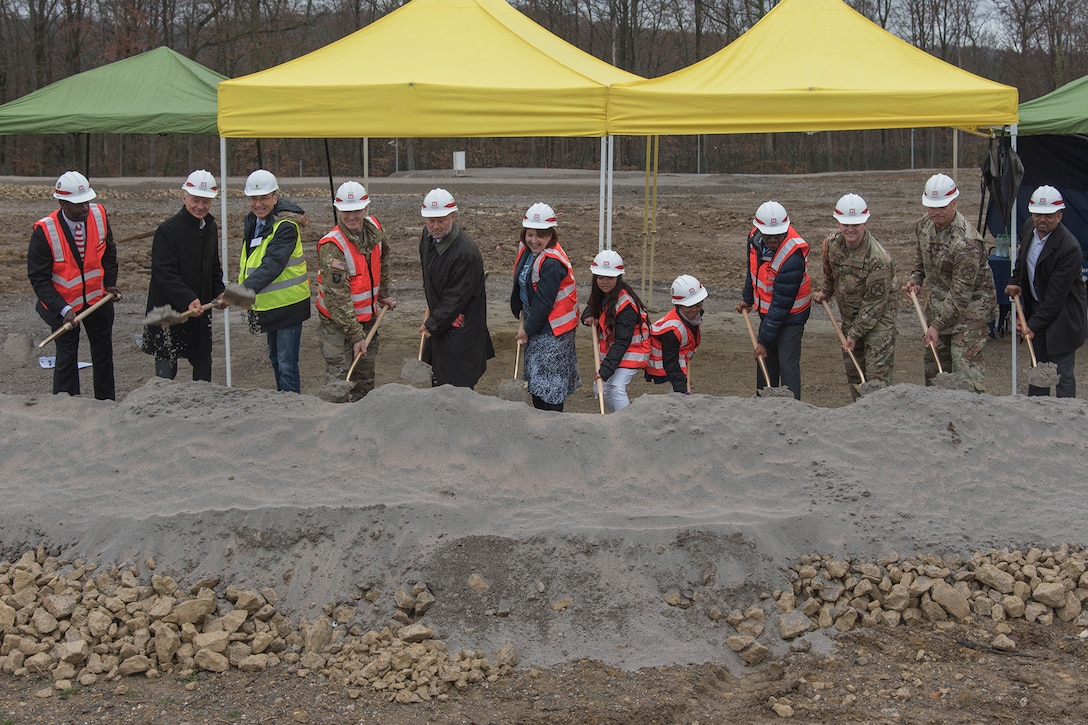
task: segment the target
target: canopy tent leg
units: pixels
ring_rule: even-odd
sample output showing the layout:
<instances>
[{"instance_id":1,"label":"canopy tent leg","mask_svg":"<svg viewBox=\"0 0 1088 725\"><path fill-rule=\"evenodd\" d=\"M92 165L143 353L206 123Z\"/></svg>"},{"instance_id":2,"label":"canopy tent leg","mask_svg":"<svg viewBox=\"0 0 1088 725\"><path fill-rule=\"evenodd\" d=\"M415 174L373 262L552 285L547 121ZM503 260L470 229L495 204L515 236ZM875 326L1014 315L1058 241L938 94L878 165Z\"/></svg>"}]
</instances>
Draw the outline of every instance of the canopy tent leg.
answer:
<instances>
[{"instance_id":1,"label":"canopy tent leg","mask_svg":"<svg viewBox=\"0 0 1088 725\"><path fill-rule=\"evenodd\" d=\"M229 284L228 271L229 267L228 256L227 189L227 165L226 138L220 136L220 222L221 244L222 274L224 285ZM229 389L232 385L231 350L230 321L230 308L225 308L222 316L224 329L224 349L226 385Z\"/></svg>"},{"instance_id":2,"label":"canopy tent leg","mask_svg":"<svg viewBox=\"0 0 1088 725\"><path fill-rule=\"evenodd\" d=\"M1018 235L1019 231L1016 226L1016 203L1017 193L1015 189L1011 196L1009 210L1010 261L1014 269L1018 256ZM1018 387L1017 374L1017 334L1010 334L1011 348L1011 394L1016 395ZM1011 124L1009 128L1011 139L1011 149L1015 155L1017 148L1017 124Z\"/></svg>"}]
</instances>

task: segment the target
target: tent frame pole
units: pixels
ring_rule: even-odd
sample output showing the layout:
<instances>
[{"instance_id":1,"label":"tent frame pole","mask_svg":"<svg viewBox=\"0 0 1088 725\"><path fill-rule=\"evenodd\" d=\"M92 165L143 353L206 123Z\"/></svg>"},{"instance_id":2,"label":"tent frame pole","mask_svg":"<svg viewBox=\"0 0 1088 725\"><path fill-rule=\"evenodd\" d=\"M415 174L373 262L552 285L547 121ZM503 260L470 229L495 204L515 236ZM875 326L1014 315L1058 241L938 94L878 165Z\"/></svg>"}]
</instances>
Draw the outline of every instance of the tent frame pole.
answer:
<instances>
[{"instance_id":1,"label":"tent frame pole","mask_svg":"<svg viewBox=\"0 0 1088 725\"><path fill-rule=\"evenodd\" d=\"M1010 204L1009 232L1010 244L1010 263L1013 269L1018 258L1018 239L1019 231L1016 226L1016 212L1017 194L1013 194ZM1017 340L1018 336L1015 332L1010 336L1011 344L1011 395L1016 395L1018 390L1017 369ZM1008 128L1010 135L1011 150L1015 155L1017 148L1017 124L1011 124Z\"/></svg>"},{"instance_id":2,"label":"tent frame pole","mask_svg":"<svg viewBox=\"0 0 1088 725\"><path fill-rule=\"evenodd\" d=\"M229 266L228 257L227 191L227 165L226 138L220 136L220 222L221 244L222 274L224 285L229 282L228 273ZM223 309L225 372L226 387L232 387L231 348L230 325L230 307Z\"/></svg>"}]
</instances>

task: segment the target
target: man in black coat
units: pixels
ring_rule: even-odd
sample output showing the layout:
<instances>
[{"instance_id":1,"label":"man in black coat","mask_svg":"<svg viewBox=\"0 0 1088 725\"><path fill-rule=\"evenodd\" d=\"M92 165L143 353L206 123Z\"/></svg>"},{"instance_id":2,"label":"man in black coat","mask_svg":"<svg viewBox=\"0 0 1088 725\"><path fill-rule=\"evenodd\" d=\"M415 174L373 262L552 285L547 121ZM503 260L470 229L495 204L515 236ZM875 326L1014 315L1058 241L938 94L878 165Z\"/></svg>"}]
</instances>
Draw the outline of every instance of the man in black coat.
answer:
<instances>
[{"instance_id":1,"label":"man in black coat","mask_svg":"<svg viewBox=\"0 0 1088 725\"><path fill-rule=\"evenodd\" d=\"M1082 273L1082 252L1078 239L1060 222L1065 204L1059 191L1051 186L1041 186L1032 193L1028 207L1033 217L1023 228L1016 263L1005 291L1010 297L1021 296L1028 328L1019 330L1022 335L1032 340L1037 359L1042 362L1052 362L1057 366L1059 379L1055 389L1057 397L1075 397L1076 391L1074 372L1075 352L1085 343L1088 300ZM1028 396L1049 396L1049 389L1028 384Z\"/></svg>"},{"instance_id":2,"label":"man in black coat","mask_svg":"<svg viewBox=\"0 0 1088 725\"><path fill-rule=\"evenodd\" d=\"M487 324L485 278L482 256L477 246L456 222L457 205L449 191L439 188L427 193L421 211L426 225L421 237L420 254L424 291L428 307L428 316L418 330L425 339L422 360L432 366L432 386L447 384L459 387L474 387L486 370L486 361L495 355Z\"/></svg>"},{"instance_id":3,"label":"man in black coat","mask_svg":"<svg viewBox=\"0 0 1088 725\"><path fill-rule=\"evenodd\" d=\"M183 207L177 214L161 224L156 231L151 250L151 275L146 310L166 305L174 310L191 313L191 317L183 323L164 328L157 326L145 328L141 349L155 356L155 369L157 377L174 379L177 373L177 358L186 358L192 363L192 380L211 381L212 363L212 341L211 316L203 308L203 302L220 303L224 287L222 266L218 248L217 222L209 212L212 201L218 194L214 177L207 170L198 170L191 173L182 188Z\"/></svg>"}]
</instances>

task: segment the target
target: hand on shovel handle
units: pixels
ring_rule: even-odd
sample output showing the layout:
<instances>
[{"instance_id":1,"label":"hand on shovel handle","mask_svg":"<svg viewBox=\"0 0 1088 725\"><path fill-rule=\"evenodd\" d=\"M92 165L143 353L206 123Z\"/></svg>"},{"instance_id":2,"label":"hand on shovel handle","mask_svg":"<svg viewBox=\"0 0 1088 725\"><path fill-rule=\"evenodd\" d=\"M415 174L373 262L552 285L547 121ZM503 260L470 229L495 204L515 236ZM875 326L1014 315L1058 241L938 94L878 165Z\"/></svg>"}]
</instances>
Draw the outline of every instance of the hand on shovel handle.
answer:
<instances>
[{"instance_id":1,"label":"hand on shovel handle","mask_svg":"<svg viewBox=\"0 0 1088 725\"><path fill-rule=\"evenodd\" d=\"M740 311L745 321L754 351L758 345L757 339L751 322L749 317L747 311ZM766 386L770 387L771 383L768 370L765 362L762 357L757 357L757 360L764 377Z\"/></svg>"},{"instance_id":2,"label":"hand on shovel handle","mask_svg":"<svg viewBox=\"0 0 1088 725\"><path fill-rule=\"evenodd\" d=\"M1025 315L1019 294L1012 298L1014 301L1020 323L1022 329L1028 329ZM1027 343L1031 361L1031 367L1034 368L1038 366L1038 364L1031 337L1023 336Z\"/></svg>"},{"instance_id":3,"label":"hand on shovel handle","mask_svg":"<svg viewBox=\"0 0 1088 725\"><path fill-rule=\"evenodd\" d=\"M827 301L823 299L822 303L831 322L837 333L844 350L846 350L860 377L861 384L865 384L866 380L864 373L853 352L853 350L847 349L847 340Z\"/></svg>"},{"instance_id":4,"label":"hand on shovel handle","mask_svg":"<svg viewBox=\"0 0 1088 725\"><path fill-rule=\"evenodd\" d=\"M385 313L389 309L386 305L382 305L373 326L367 334L364 340L364 348L369 346L380 324ZM356 354L346 376L345 380L350 381L353 372L357 364L364 356L365 352Z\"/></svg>"},{"instance_id":5,"label":"hand on shovel handle","mask_svg":"<svg viewBox=\"0 0 1088 725\"><path fill-rule=\"evenodd\" d=\"M106 293L103 298L80 313L70 322L65 323L54 331L51 335L38 344L39 348L43 347L48 343L54 340L61 335L75 328L78 324L81 321L108 302L113 300L117 297L112 293Z\"/></svg>"},{"instance_id":6,"label":"hand on shovel handle","mask_svg":"<svg viewBox=\"0 0 1088 725\"><path fill-rule=\"evenodd\" d=\"M603 394L603 382L599 376L599 372L601 364L599 346L599 340L597 332L596 323L591 327L594 362L595 384L599 403L600 414L605 414Z\"/></svg>"},{"instance_id":7,"label":"hand on shovel handle","mask_svg":"<svg viewBox=\"0 0 1088 725\"><path fill-rule=\"evenodd\" d=\"M929 327L919 302L917 296L912 288L908 288L908 293L911 298L923 331L923 337L927 334ZM939 374L943 373L943 369L939 357L936 345L930 342L929 346L936 364Z\"/></svg>"}]
</instances>

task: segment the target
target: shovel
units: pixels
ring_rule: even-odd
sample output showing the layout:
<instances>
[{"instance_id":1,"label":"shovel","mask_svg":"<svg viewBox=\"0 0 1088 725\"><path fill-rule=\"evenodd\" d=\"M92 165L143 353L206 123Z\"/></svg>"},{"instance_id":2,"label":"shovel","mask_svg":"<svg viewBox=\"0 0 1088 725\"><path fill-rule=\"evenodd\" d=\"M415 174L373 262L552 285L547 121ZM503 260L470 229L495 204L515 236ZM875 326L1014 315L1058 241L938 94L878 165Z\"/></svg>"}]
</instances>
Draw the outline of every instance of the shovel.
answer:
<instances>
[{"instance_id":1,"label":"shovel","mask_svg":"<svg viewBox=\"0 0 1088 725\"><path fill-rule=\"evenodd\" d=\"M256 293L240 284L232 282L226 285L225 289L222 296L223 306L233 306L249 310L255 301Z\"/></svg>"},{"instance_id":2,"label":"shovel","mask_svg":"<svg viewBox=\"0 0 1088 725\"><path fill-rule=\"evenodd\" d=\"M928 330L928 324L915 293L912 288L907 291L911 298L923 331L924 336ZM938 370L938 374L942 374L943 370L935 344L930 341L929 345Z\"/></svg>"},{"instance_id":3,"label":"shovel","mask_svg":"<svg viewBox=\"0 0 1088 725\"><path fill-rule=\"evenodd\" d=\"M860 385L850 385L855 394L855 398L863 394L867 388L872 386L867 386L866 378L852 350L846 350L860 378ZM831 322L837 333L841 343L845 350L847 340L827 301L823 300L823 305ZM878 386L883 388L883 383ZM878 381L874 381L875 387Z\"/></svg>"},{"instance_id":4,"label":"shovel","mask_svg":"<svg viewBox=\"0 0 1088 725\"><path fill-rule=\"evenodd\" d=\"M1028 377L1029 385L1046 388L1056 385L1059 381L1056 363L1038 363L1031 337L1024 337L1027 343L1031 361L1031 371ZM1026 318L1019 294L1013 298L1022 329L1027 329Z\"/></svg>"},{"instance_id":5,"label":"shovel","mask_svg":"<svg viewBox=\"0 0 1088 725\"><path fill-rule=\"evenodd\" d=\"M756 337L754 330L747 312L740 312L744 318L754 350L758 343ZM771 387L770 377L763 358L757 358L761 370L765 380L765 384L768 388Z\"/></svg>"},{"instance_id":6,"label":"shovel","mask_svg":"<svg viewBox=\"0 0 1088 725\"><path fill-rule=\"evenodd\" d=\"M368 346L374 337L385 313L389 309L386 305L382 305L374 324L371 329L367 334L364 341L364 345ZM351 376L358 362L364 357L364 353L360 353L355 356L346 376L345 381L350 382Z\"/></svg>"},{"instance_id":7,"label":"shovel","mask_svg":"<svg viewBox=\"0 0 1088 725\"><path fill-rule=\"evenodd\" d=\"M407 382L416 383L428 382L432 380L431 366L422 361L422 354L426 337L425 333L421 333L419 349L416 359L405 359L402 364L401 374L401 378ZM424 322L429 316L429 305L425 311Z\"/></svg>"},{"instance_id":8,"label":"shovel","mask_svg":"<svg viewBox=\"0 0 1088 725\"><path fill-rule=\"evenodd\" d=\"M196 314L191 308L183 312L179 312L167 305L152 308L147 314L143 322L144 326L160 326L165 328L174 325L183 323ZM214 301L201 305L201 311L205 312L217 305Z\"/></svg>"},{"instance_id":9,"label":"shovel","mask_svg":"<svg viewBox=\"0 0 1088 725\"><path fill-rule=\"evenodd\" d=\"M603 382L600 378L596 376L599 371L601 362L600 358L599 341L596 324L591 327L595 370L595 382L599 404L600 413L605 415L605 410L603 396Z\"/></svg>"},{"instance_id":10,"label":"shovel","mask_svg":"<svg viewBox=\"0 0 1088 725\"><path fill-rule=\"evenodd\" d=\"M523 401L526 390L524 382L518 379L519 365L520 362L522 343L515 341L516 346L513 377L500 383L497 395L500 399L511 401Z\"/></svg>"},{"instance_id":11,"label":"shovel","mask_svg":"<svg viewBox=\"0 0 1088 725\"><path fill-rule=\"evenodd\" d=\"M103 298L84 310L75 317L73 321L65 323L56 330L48 337L38 344L39 349L47 344L66 332L75 328L78 323L108 302L115 299L114 293L107 293Z\"/></svg>"}]
</instances>

